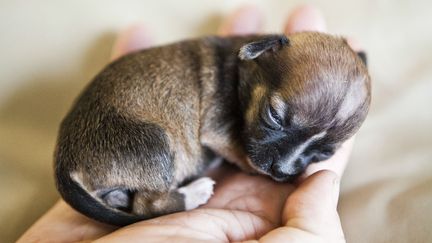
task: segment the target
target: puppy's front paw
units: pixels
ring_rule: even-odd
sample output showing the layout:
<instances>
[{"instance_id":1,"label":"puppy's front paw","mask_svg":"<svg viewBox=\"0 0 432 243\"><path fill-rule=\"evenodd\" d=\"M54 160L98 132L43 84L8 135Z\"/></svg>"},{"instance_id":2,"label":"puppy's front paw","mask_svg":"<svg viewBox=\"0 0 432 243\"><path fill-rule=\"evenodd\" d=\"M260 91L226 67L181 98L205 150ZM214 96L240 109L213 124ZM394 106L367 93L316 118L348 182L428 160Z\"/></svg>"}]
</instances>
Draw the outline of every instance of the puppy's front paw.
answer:
<instances>
[{"instance_id":1,"label":"puppy's front paw","mask_svg":"<svg viewBox=\"0 0 432 243\"><path fill-rule=\"evenodd\" d=\"M184 195L185 207L186 210L190 210L196 208L201 205L206 203L209 199L213 193L213 189L215 182L211 178L207 177L203 177L192 182L185 186L178 189L178 192Z\"/></svg>"}]
</instances>

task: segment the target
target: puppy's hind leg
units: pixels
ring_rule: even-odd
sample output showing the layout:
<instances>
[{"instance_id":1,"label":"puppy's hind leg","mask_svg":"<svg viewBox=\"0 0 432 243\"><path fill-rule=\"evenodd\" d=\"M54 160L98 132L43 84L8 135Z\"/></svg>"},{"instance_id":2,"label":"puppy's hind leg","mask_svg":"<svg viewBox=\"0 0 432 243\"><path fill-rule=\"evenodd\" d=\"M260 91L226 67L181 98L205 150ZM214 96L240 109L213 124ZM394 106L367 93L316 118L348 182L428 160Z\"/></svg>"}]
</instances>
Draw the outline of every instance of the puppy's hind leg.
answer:
<instances>
[{"instance_id":1,"label":"puppy's hind leg","mask_svg":"<svg viewBox=\"0 0 432 243\"><path fill-rule=\"evenodd\" d=\"M215 183L213 180L207 177L203 177L193 181L187 185L167 192L157 192L159 193L144 191L135 192L132 210L133 214L140 214L156 216L197 208L199 206L206 203L213 193L213 187Z\"/></svg>"}]
</instances>

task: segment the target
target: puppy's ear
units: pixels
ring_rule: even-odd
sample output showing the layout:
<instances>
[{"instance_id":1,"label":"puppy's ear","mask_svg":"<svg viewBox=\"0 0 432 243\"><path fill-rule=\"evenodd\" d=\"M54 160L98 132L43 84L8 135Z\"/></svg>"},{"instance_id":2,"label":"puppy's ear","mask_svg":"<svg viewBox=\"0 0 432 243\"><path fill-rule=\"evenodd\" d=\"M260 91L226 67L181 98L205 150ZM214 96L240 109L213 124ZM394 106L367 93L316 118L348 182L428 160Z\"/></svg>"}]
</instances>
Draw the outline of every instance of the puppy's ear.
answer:
<instances>
[{"instance_id":1,"label":"puppy's ear","mask_svg":"<svg viewBox=\"0 0 432 243\"><path fill-rule=\"evenodd\" d=\"M272 51L274 52L280 49L284 46L289 45L289 41L287 37L284 35L272 35L261 40L249 43L241 47L240 50L239 55L238 55L241 60L251 60L256 58L266 51Z\"/></svg>"},{"instance_id":2,"label":"puppy's ear","mask_svg":"<svg viewBox=\"0 0 432 243\"><path fill-rule=\"evenodd\" d=\"M366 67L367 65L367 54L363 51L359 51L361 52L357 52L357 54L363 62L365 65Z\"/></svg>"}]
</instances>

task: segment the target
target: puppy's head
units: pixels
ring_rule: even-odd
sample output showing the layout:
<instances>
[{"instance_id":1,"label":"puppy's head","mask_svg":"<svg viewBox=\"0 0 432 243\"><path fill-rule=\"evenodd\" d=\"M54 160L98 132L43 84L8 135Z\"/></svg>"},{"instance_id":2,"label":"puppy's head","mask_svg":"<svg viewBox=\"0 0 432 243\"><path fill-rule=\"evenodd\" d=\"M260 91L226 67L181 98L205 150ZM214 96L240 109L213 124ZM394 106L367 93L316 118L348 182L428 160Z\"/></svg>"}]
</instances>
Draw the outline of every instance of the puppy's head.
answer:
<instances>
[{"instance_id":1,"label":"puppy's head","mask_svg":"<svg viewBox=\"0 0 432 243\"><path fill-rule=\"evenodd\" d=\"M358 130L368 112L370 101L370 82L364 54L355 53L343 38L334 37L320 33L304 32L287 37L280 35L270 36L261 40L244 45L240 50L239 57L243 60L240 64L240 84L239 92L244 119L243 139L248 158L248 163L260 173L270 175L273 179L281 181L289 180L302 173L309 164L330 158L338 147Z\"/></svg>"}]
</instances>

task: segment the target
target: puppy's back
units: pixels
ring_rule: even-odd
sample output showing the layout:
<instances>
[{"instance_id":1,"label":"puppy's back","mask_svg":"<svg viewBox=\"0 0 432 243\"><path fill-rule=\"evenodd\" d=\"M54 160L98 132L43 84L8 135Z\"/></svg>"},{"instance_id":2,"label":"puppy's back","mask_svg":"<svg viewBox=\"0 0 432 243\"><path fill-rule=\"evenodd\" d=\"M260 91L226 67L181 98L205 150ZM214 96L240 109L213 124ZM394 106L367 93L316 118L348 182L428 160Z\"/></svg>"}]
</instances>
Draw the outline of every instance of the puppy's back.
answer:
<instances>
[{"instance_id":1,"label":"puppy's back","mask_svg":"<svg viewBox=\"0 0 432 243\"><path fill-rule=\"evenodd\" d=\"M135 191L146 190L150 199L151 194L162 194L175 187L188 176L195 173L200 169L197 165L201 150L199 143L199 105L200 101L199 54L200 48L194 40L142 51L131 54L116 61L103 70L85 89L61 124L55 155L55 170L58 189L67 202L80 211L99 220L116 224L114 216L108 217L105 205L99 210L95 210L95 202L104 205L103 199L114 192L113 197L106 199L128 211ZM122 214L120 210L110 209ZM120 225L127 221L120 221ZM134 217L134 221L139 219Z\"/></svg>"}]
</instances>

